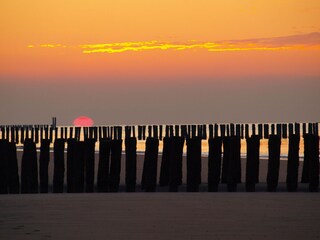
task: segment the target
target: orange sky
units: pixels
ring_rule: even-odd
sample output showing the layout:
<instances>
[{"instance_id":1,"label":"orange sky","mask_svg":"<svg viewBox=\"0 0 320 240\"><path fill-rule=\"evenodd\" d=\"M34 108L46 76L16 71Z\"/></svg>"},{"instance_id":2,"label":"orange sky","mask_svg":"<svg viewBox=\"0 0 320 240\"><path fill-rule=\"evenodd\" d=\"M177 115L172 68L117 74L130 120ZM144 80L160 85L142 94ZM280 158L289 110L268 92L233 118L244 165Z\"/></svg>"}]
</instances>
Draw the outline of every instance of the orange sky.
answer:
<instances>
[{"instance_id":1,"label":"orange sky","mask_svg":"<svg viewBox=\"0 0 320 240\"><path fill-rule=\"evenodd\" d=\"M139 77L162 74L166 76L202 75L209 77L229 75L228 67L231 63L234 71L231 75L244 74L244 76L252 74L289 74L294 65L302 63L299 74L319 76L318 64L319 60L320 36L315 37L317 42L299 41L287 46L285 42L268 46L261 44L257 46L250 46L256 39L267 38L271 40L278 37L308 34L312 32L320 32L320 2L316 0L303 1L297 0L267 1L240 1L236 0L216 1L210 0L188 1L182 0L154 2L141 0L135 1L128 0L112 1L36 1L3 1L1 5L0 76L21 77L53 76L61 78L65 75L77 77L85 74L102 78L125 77L122 69L126 68L126 74ZM126 43L149 42L154 40L159 45L164 43L171 45L185 45L210 43L223 45L209 50L197 47L184 50L185 52L172 47L167 50L155 49L135 51L127 51L111 54L106 52L90 56L84 53L83 45ZM246 45L237 43L230 47L228 43L248 38ZM43 48L46 44L50 46L61 45L54 48ZM211 66L213 62L219 66L218 70ZM261 61L269 70L262 69ZM248 48L250 52L237 52ZM235 52L223 53L231 49ZM309 64L304 64L307 58ZM210 52L216 50L224 52ZM252 58L258 59L252 62Z\"/></svg>"},{"instance_id":2,"label":"orange sky","mask_svg":"<svg viewBox=\"0 0 320 240\"><path fill-rule=\"evenodd\" d=\"M15 0L0 2L0 83L34 83L43 82L70 83L79 82L86 84L94 83L135 85L150 83L192 84L214 82L221 84L226 80L241 83L268 81L303 81L300 79L320 79L320 0L303 1L299 0L226 0L222 1L210 0L165 0L156 2L144 0L123 0L111 1L99 0L83 1L67 0L46 1L40 0L20 1ZM11 91L9 86L6 91Z\"/></svg>"}]
</instances>

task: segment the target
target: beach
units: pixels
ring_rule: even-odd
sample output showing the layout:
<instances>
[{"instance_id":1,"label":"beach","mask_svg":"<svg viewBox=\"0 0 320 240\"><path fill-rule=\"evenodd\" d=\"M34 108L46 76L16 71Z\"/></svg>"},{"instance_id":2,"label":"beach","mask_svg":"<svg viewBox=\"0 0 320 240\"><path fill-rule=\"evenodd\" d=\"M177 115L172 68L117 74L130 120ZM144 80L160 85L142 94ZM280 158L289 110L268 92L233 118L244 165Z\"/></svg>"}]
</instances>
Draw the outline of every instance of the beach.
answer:
<instances>
[{"instance_id":1,"label":"beach","mask_svg":"<svg viewBox=\"0 0 320 240\"><path fill-rule=\"evenodd\" d=\"M0 196L0 239L9 239L113 239L230 239L320 239L320 231L318 225L320 217L319 194L303 193L105 193L95 194L58 194L14 195Z\"/></svg>"},{"instance_id":2,"label":"beach","mask_svg":"<svg viewBox=\"0 0 320 240\"><path fill-rule=\"evenodd\" d=\"M179 189L179 193L169 193L167 187L157 187L157 193L142 193L140 187L144 155L138 155L137 164L137 193L125 193L125 155L122 155L122 167L119 193L88 193L72 194L68 193L54 194L49 187L49 194L32 194L4 195L0 196L0 239L7 239L138 239L281 239L320 239L320 232L318 225L320 218L320 195L316 193L308 193L308 184L299 184L298 193L290 193L286 192L285 180L286 176L286 161L281 161L280 166L278 193L266 193L267 160L260 160L260 182L256 187L256 193L246 193L244 183L238 184L238 193L228 193L225 184L219 184L219 193L207 193L207 157L202 157L202 182L199 193L185 193L186 170L185 157L183 164L183 184ZM49 167L49 183L52 187L53 159L51 155ZM245 159L242 159L242 182L245 182ZM161 155L158 157L158 178L161 160ZM299 180L301 175L302 163L300 161L299 172ZM98 155L96 155L95 169L98 165ZM18 152L18 159L22 153Z\"/></svg>"}]
</instances>

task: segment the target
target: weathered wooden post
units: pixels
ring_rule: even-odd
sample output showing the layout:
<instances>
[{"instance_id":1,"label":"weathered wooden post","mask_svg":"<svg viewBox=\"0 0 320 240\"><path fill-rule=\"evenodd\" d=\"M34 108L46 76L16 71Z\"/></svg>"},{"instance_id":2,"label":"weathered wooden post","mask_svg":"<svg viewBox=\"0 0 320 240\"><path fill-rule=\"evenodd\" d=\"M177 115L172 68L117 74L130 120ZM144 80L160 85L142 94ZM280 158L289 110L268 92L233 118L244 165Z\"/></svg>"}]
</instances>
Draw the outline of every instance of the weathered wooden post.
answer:
<instances>
[{"instance_id":1,"label":"weathered wooden post","mask_svg":"<svg viewBox=\"0 0 320 240\"><path fill-rule=\"evenodd\" d=\"M218 190L218 186L220 182L221 165L222 145L222 138L220 137L214 137L210 138L209 137L208 143L209 147L208 164L208 191L211 192L217 192Z\"/></svg>"},{"instance_id":2,"label":"weathered wooden post","mask_svg":"<svg viewBox=\"0 0 320 240\"><path fill-rule=\"evenodd\" d=\"M122 146L122 139L115 139L111 141L111 156L110 171L109 180L110 178L109 185L109 191L112 192L118 192L119 188L120 178L121 166Z\"/></svg>"},{"instance_id":3,"label":"weathered wooden post","mask_svg":"<svg viewBox=\"0 0 320 240\"><path fill-rule=\"evenodd\" d=\"M281 136L279 135L273 135L273 134L269 136L269 141L268 145L269 153L268 167L267 180L267 188L268 192L276 192L278 184L279 173L280 161L280 154L281 140Z\"/></svg>"},{"instance_id":4,"label":"weathered wooden post","mask_svg":"<svg viewBox=\"0 0 320 240\"><path fill-rule=\"evenodd\" d=\"M111 144L111 139L105 138L101 138L99 144L99 161L97 179L97 188L98 192L108 192L109 188L109 180L110 164Z\"/></svg>"},{"instance_id":5,"label":"weathered wooden post","mask_svg":"<svg viewBox=\"0 0 320 240\"><path fill-rule=\"evenodd\" d=\"M288 152L287 171L287 175L286 179L287 189L290 192L295 192L297 191L298 183L298 178L299 158L299 150L300 136L291 132L289 135L289 148ZM290 130L290 126L289 124L289 128Z\"/></svg>"},{"instance_id":6,"label":"weathered wooden post","mask_svg":"<svg viewBox=\"0 0 320 240\"><path fill-rule=\"evenodd\" d=\"M246 191L249 192L255 192L255 187L256 183L259 183L259 169L260 149L260 136L258 135L252 135L252 136L246 139L247 143L247 154L246 175Z\"/></svg>"},{"instance_id":7,"label":"weathered wooden post","mask_svg":"<svg viewBox=\"0 0 320 240\"><path fill-rule=\"evenodd\" d=\"M149 192L153 192L156 190L157 172L157 166L158 152L159 140L155 138L149 137L148 137L146 141L146 147L144 163L143 170L141 186L144 191Z\"/></svg>"},{"instance_id":8,"label":"weathered wooden post","mask_svg":"<svg viewBox=\"0 0 320 240\"><path fill-rule=\"evenodd\" d=\"M306 179L309 184L309 191L312 192L318 192L319 188L319 136L311 133L312 134L307 133L309 134L305 134L304 138L305 152L305 160L308 159L306 166L304 165L305 168L308 168L304 171L308 173L305 174L307 179Z\"/></svg>"},{"instance_id":9,"label":"weathered wooden post","mask_svg":"<svg viewBox=\"0 0 320 240\"><path fill-rule=\"evenodd\" d=\"M8 192L9 168L9 146L8 140L4 139L1 139L0 142L0 194L7 194Z\"/></svg>"},{"instance_id":10,"label":"weathered wooden post","mask_svg":"<svg viewBox=\"0 0 320 240\"><path fill-rule=\"evenodd\" d=\"M169 190L170 192L174 192L178 191L178 186L182 184L182 166L183 152L184 138L182 137L176 136L172 138L171 143L171 151L169 159Z\"/></svg>"},{"instance_id":11,"label":"weathered wooden post","mask_svg":"<svg viewBox=\"0 0 320 240\"><path fill-rule=\"evenodd\" d=\"M57 138L59 139L55 139L54 144L54 166L53 185L53 192L56 193L61 193L63 192L64 182L65 164L64 161L64 156L65 140L61 138Z\"/></svg>"},{"instance_id":12,"label":"weathered wooden post","mask_svg":"<svg viewBox=\"0 0 320 240\"><path fill-rule=\"evenodd\" d=\"M170 162L171 148L171 144L172 138L167 136L167 133L166 135L163 139L163 144L162 157L160 171L159 185L162 187L164 186L168 186L169 184L169 176ZM166 128L167 130L169 129L167 128Z\"/></svg>"},{"instance_id":13,"label":"weathered wooden post","mask_svg":"<svg viewBox=\"0 0 320 240\"><path fill-rule=\"evenodd\" d=\"M8 189L9 193L14 194L18 194L20 191L20 187L18 169L18 165L17 152L16 143L14 142L9 142L8 147L8 153L9 159L8 157L9 163L9 174Z\"/></svg>"},{"instance_id":14,"label":"weathered wooden post","mask_svg":"<svg viewBox=\"0 0 320 240\"><path fill-rule=\"evenodd\" d=\"M22 158L21 163L21 193L38 193L38 174L37 159L36 144L30 139L28 138L24 140L24 146Z\"/></svg>"},{"instance_id":15,"label":"weathered wooden post","mask_svg":"<svg viewBox=\"0 0 320 240\"><path fill-rule=\"evenodd\" d=\"M137 161L137 141L136 137L130 137L130 135L127 135L125 139L125 143L126 161L126 176L125 174L126 190L128 192L135 192L136 190L136 181Z\"/></svg>"},{"instance_id":16,"label":"weathered wooden post","mask_svg":"<svg viewBox=\"0 0 320 240\"><path fill-rule=\"evenodd\" d=\"M76 166L78 159L76 159L77 151L77 139L75 138L69 138L67 141L67 191L68 193L72 193L76 192L77 177L76 174L77 174L76 170Z\"/></svg>"},{"instance_id":17,"label":"weathered wooden post","mask_svg":"<svg viewBox=\"0 0 320 240\"><path fill-rule=\"evenodd\" d=\"M50 159L50 140L48 139L42 139L41 142L40 150L39 165L40 185L40 193L48 193L48 179L49 181L48 167Z\"/></svg>"},{"instance_id":18,"label":"weathered wooden post","mask_svg":"<svg viewBox=\"0 0 320 240\"><path fill-rule=\"evenodd\" d=\"M85 184L86 182L85 188L85 192L90 193L94 191L94 177L95 157L95 146L96 140L95 140L93 135L90 136L93 138L89 138L84 141L85 147L85 153L84 157L85 165Z\"/></svg>"},{"instance_id":19,"label":"weathered wooden post","mask_svg":"<svg viewBox=\"0 0 320 240\"><path fill-rule=\"evenodd\" d=\"M189 139L187 139L187 191L190 192L198 192L199 190L199 186L201 183L201 138L199 137L193 137Z\"/></svg>"}]
</instances>

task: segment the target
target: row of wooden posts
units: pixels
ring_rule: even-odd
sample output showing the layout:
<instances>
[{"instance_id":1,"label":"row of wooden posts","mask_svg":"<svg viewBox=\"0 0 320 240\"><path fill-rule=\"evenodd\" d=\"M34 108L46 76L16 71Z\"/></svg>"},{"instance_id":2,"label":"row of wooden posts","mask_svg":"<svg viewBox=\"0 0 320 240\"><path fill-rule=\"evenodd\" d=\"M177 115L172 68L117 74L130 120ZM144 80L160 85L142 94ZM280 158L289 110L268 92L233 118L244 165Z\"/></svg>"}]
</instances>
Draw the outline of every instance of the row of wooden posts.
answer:
<instances>
[{"instance_id":1,"label":"row of wooden posts","mask_svg":"<svg viewBox=\"0 0 320 240\"><path fill-rule=\"evenodd\" d=\"M290 123L268 124L234 124L212 124L190 125L151 125L125 126L125 137L136 137L140 140L146 140L147 137L151 137L162 140L164 136L168 137L179 136L187 138L201 137L203 139L208 139L218 137L236 136L242 139L250 137L252 135L257 135L262 139L268 139L270 135L277 135L283 138L288 138L288 136L293 134L301 136L301 125L302 127L302 135L309 134L313 134L318 135L319 130L318 123ZM49 125L16 125L8 126L0 125L0 135L1 139L6 139L12 142L18 143L24 143L24 139L32 139L35 143L39 143L43 139L50 139L52 143L56 139L61 138L66 140L70 138L74 138L80 140L82 134L85 139L95 139L96 141L102 138L122 139L123 131L123 126L75 127L53 127ZM136 130L138 133L136 136Z\"/></svg>"},{"instance_id":2,"label":"row of wooden posts","mask_svg":"<svg viewBox=\"0 0 320 240\"><path fill-rule=\"evenodd\" d=\"M122 148L123 143L121 127L93 127L84 129L84 140L80 140L80 135L70 135L67 139L67 132L72 133L72 127L66 131L62 128L60 137L54 138L53 150L54 154L53 193L60 193L64 191L64 184L65 166L67 175L67 192L73 193L94 191L95 148L96 140L99 139L99 157L97 179L97 192L119 192ZM34 132L33 136L20 137L23 143L23 153L21 161L21 173L19 179L16 142L17 138L7 138L7 131L2 131L0 142L0 193L45 193L49 192L48 167L50 159L50 134L45 135L46 129L50 129L44 127L40 139L39 172L38 165L36 143L35 139L37 130L33 129L24 132ZM168 191L177 191L182 182L182 164L184 143L186 142L187 150L186 156L187 176L186 188L188 192L197 192L201 183L201 141L205 139L204 132L205 125L177 126L166 126L166 135L162 138L163 144L159 183L161 187L168 186ZM208 143L209 147L208 164L208 192L218 191L219 184L226 184L228 191L237 191L237 184L241 183L241 129L247 130L247 125L231 125L220 125L220 135L215 134L218 125L209 125L209 134ZM301 183L309 183L309 191L314 192L319 190L319 145L318 124L306 124L308 131L303 133L304 143L304 159ZM157 132L157 127L152 126L147 128L149 133L145 143L145 151L141 187L144 191L151 192L156 191L157 183L158 155L160 138ZM268 137L268 146L269 152L267 182L267 191L277 191L279 173L281 140L285 131L283 125L271 125L271 134L264 133L264 137ZM250 136L245 134L247 145L247 157L245 182L246 190L252 192L259 181L259 155L261 131L255 132L253 127ZM134 128L127 126L125 130L125 179L126 191L131 192L136 191L137 167L137 140ZM298 183L300 127L293 128L298 124L289 125L289 146L286 183L288 191L297 191ZM138 139L143 139L145 127L141 126L138 130ZM67 142L67 157L65 165L65 146ZM225 135L223 129L229 129ZM102 135L94 134L100 132L101 128ZM275 132L275 128L280 131Z\"/></svg>"}]
</instances>

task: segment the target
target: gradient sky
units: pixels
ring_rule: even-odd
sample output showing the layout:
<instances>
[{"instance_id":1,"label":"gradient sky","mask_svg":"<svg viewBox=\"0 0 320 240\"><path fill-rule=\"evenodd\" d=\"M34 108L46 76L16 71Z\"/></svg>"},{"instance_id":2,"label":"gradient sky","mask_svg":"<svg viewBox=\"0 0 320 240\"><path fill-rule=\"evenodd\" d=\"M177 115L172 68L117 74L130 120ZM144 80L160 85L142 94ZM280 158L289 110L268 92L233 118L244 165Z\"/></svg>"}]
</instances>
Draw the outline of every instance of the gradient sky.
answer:
<instances>
[{"instance_id":1,"label":"gradient sky","mask_svg":"<svg viewBox=\"0 0 320 240\"><path fill-rule=\"evenodd\" d=\"M0 124L36 124L49 123L52 116L56 116L59 124L70 125L76 117L83 115L89 116L98 124L204 123L225 122L283 122L306 121L319 122L320 115L320 0L258 0L219 0L165 0L159 1L135 0L45 1L36 0L24 1L13 0L0 2Z\"/></svg>"}]
</instances>

